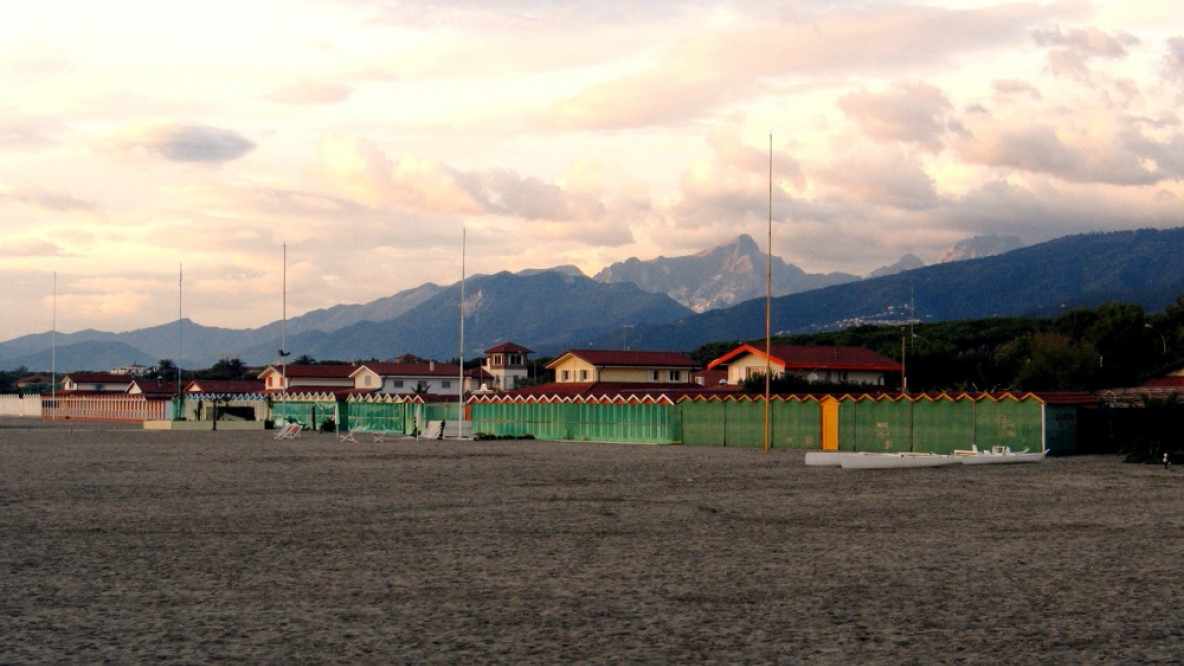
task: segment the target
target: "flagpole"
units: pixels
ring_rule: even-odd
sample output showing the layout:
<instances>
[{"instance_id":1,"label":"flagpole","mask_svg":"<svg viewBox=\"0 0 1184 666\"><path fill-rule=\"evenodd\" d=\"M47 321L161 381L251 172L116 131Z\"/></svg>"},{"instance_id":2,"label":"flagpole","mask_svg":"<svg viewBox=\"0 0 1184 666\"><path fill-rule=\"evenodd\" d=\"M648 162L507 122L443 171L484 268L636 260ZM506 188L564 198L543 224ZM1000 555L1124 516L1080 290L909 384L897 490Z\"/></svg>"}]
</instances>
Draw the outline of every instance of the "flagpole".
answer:
<instances>
[{"instance_id":1,"label":"flagpole","mask_svg":"<svg viewBox=\"0 0 1184 666\"><path fill-rule=\"evenodd\" d=\"M181 371L183 351L183 311L182 307L183 289L183 264L179 263L178 300L178 355L176 364L177 376L177 409L183 410L180 416L184 417L183 408L184 410L183 401L181 398ZM178 414L174 414L174 418L177 418Z\"/></svg>"},{"instance_id":2,"label":"flagpole","mask_svg":"<svg viewBox=\"0 0 1184 666\"><path fill-rule=\"evenodd\" d=\"M463 368L464 356L464 324L465 302L465 266L467 229L462 225L462 256L461 267L459 320L458 383L458 405L457 438L461 439L461 425L464 420L464 372Z\"/></svg>"},{"instance_id":3,"label":"flagpole","mask_svg":"<svg viewBox=\"0 0 1184 666\"><path fill-rule=\"evenodd\" d=\"M769 451L769 403L772 380L773 363L772 359L773 351L772 337L773 325L773 319L771 314L773 307L773 135L769 133L769 238L765 248L765 413L764 450Z\"/></svg>"},{"instance_id":4,"label":"flagpole","mask_svg":"<svg viewBox=\"0 0 1184 666\"><path fill-rule=\"evenodd\" d=\"M53 274L52 324L51 327L51 397L52 407L50 411L51 416L51 420L56 420L57 405L56 398L56 322L57 300L57 273L56 270Z\"/></svg>"}]
</instances>

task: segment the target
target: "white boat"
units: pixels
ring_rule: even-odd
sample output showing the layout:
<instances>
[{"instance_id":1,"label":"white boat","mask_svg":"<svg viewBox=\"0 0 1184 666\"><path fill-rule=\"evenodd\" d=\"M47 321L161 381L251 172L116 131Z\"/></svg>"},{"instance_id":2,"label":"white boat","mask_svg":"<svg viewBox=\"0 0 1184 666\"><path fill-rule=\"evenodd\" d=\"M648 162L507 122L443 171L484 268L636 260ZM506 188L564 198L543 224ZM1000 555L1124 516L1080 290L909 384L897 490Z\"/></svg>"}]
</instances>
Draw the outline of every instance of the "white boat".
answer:
<instances>
[{"instance_id":1,"label":"white boat","mask_svg":"<svg viewBox=\"0 0 1184 666\"><path fill-rule=\"evenodd\" d=\"M955 455L962 464L970 465L991 464L1011 464L1016 463L1039 462L1045 457L1047 451L1031 452L1027 449L1015 453L1008 446L993 446L990 451L980 450L975 446L969 451L956 451Z\"/></svg>"},{"instance_id":2,"label":"white boat","mask_svg":"<svg viewBox=\"0 0 1184 666\"><path fill-rule=\"evenodd\" d=\"M807 466L822 467L840 467L842 458L846 456L859 455L857 452L847 451L836 451L832 450L820 451L812 450L805 453L805 463Z\"/></svg>"},{"instance_id":3,"label":"white boat","mask_svg":"<svg viewBox=\"0 0 1184 666\"><path fill-rule=\"evenodd\" d=\"M840 466L844 469L888 469L934 467L956 465L961 463L957 456L947 455L902 452L898 453L876 453L866 452L843 455L840 459Z\"/></svg>"}]
</instances>

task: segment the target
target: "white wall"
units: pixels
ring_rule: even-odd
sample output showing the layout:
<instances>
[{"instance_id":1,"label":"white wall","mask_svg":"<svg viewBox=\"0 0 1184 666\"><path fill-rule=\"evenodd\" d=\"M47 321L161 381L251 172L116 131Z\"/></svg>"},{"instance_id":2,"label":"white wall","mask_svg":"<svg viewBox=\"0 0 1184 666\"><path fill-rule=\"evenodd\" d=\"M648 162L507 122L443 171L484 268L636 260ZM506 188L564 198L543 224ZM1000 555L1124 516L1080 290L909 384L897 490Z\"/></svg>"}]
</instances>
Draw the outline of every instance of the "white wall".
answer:
<instances>
[{"instance_id":1,"label":"white wall","mask_svg":"<svg viewBox=\"0 0 1184 666\"><path fill-rule=\"evenodd\" d=\"M0 416L34 417L39 419L41 415L41 396L22 396L18 394L0 394Z\"/></svg>"}]
</instances>

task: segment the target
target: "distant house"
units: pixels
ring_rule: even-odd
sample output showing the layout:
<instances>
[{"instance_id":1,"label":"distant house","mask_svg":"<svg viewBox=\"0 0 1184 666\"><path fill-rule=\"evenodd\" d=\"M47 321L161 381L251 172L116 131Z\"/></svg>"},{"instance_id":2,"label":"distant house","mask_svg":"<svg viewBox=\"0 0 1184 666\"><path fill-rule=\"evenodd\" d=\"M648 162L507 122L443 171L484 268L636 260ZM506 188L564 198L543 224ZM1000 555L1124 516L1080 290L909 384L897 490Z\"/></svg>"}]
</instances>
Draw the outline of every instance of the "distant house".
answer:
<instances>
[{"instance_id":1,"label":"distant house","mask_svg":"<svg viewBox=\"0 0 1184 666\"><path fill-rule=\"evenodd\" d=\"M19 391L36 391L43 390L48 391L52 389L53 379L50 375L40 374L34 374L15 380L14 387Z\"/></svg>"},{"instance_id":2,"label":"distant house","mask_svg":"<svg viewBox=\"0 0 1184 666\"><path fill-rule=\"evenodd\" d=\"M421 362L417 361L401 362L367 362L353 368L350 377L353 388L364 391L373 391L385 393L406 394L419 392L433 395L457 397L461 395L462 386L459 366L451 363L438 363L432 360Z\"/></svg>"},{"instance_id":3,"label":"distant house","mask_svg":"<svg viewBox=\"0 0 1184 666\"><path fill-rule=\"evenodd\" d=\"M172 396L176 395L178 385L176 381L162 380L158 378L144 377L135 377L132 382L127 391L128 395L141 395L151 398L158 398Z\"/></svg>"},{"instance_id":4,"label":"distant house","mask_svg":"<svg viewBox=\"0 0 1184 666\"><path fill-rule=\"evenodd\" d=\"M566 350L545 366L555 372L555 382L560 384L571 383L687 384L691 382L691 374L697 367L696 363L679 352L655 351L607 350Z\"/></svg>"},{"instance_id":5,"label":"distant house","mask_svg":"<svg viewBox=\"0 0 1184 666\"><path fill-rule=\"evenodd\" d=\"M512 342L506 342L485 350L486 357L482 368L489 378L488 388L496 390L509 390L515 388L520 380L528 379L528 356L534 351Z\"/></svg>"},{"instance_id":6,"label":"distant house","mask_svg":"<svg viewBox=\"0 0 1184 666\"><path fill-rule=\"evenodd\" d=\"M94 372L79 372L65 375L62 379L62 389L66 392L100 392L127 393L133 382L133 376L117 374Z\"/></svg>"},{"instance_id":7,"label":"distant house","mask_svg":"<svg viewBox=\"0 0 1184 666\"><path fill-rule=\"evenodd\" d=\"M901 363L862 347L834 346L772 345L768 357L763 348L745 344L710 362L707 370L727 370L727 384L741 384L756 376L764 376L767 364L772 377L788 374L811 382L860 384L882 386L890 375L899 375L902 371Z\"/></svg>"},{"instance_id":8,"label":"distant house","mask_svg":"<svg viewBox=\"0 0 1184 666\"><path fill-rule=\"evenodd\" d=\"M269 366L259 373L258 378L264 382L264 391L270 393L284 392L320 392L345 390L354 388L354 381L351 376L359 367L352 365L327 365L305 365Z\"/></svg>"},{"instance_id":9,"label":"distant house","mask_svg":"<svg viewBox=\"0 0 1184 666\"><path fill-rule=\"evenodd\" d=\"M144 377L153 369L149 366L135 363L131 363L111 370L111 374L127 375L134 377Z\"/></svg>"}]
</instances>

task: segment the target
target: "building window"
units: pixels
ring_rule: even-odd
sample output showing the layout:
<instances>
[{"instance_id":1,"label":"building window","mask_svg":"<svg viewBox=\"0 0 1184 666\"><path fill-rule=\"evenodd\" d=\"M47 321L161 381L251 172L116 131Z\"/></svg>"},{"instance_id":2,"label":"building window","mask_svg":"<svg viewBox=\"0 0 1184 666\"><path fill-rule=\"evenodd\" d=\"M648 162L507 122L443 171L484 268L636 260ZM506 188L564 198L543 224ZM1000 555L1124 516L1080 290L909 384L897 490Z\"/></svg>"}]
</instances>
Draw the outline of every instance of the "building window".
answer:
<instances>
[{"instance_id":1,"label":"building window","mask_svg":"<svg viewBox=\"0 0 1184 666\"><path fill-rule=\"evenodd\" d=\"M372 384L372 377L368 375L364 377L364 382L363 382L365 387L370 387Z\"/></svg>"},{"instance_id":2,"label":"building window","mask_svg":"<svg viewBox=\"0 0 1184 666\"><path fill-rule=\"evenodd\" d=\"M580 372L580 379L582 382L588 380L588 371L585 369L581 369Z\"/></svg>"},{"instance_id":3,"label":"building window","mask_svg":"<svg viewBox=\"0 0 1184 666\"><path fill-rule=\"evenodd\" d=\"M451 381L449 380L445 380L441 381L441 387L445 389L450 388L451 388Z\"/></svg>"},{"instance_id":4,"label":"building window","mask_svg":"<svg viewBox=\"0 0 1184 666\"><path fill-rule=\"evenodd\" d=\"M656 370L652 371L651 376L652 381L656 382L660 381L660 372L661 371Z\"/></svg>"},{"instance_id":5,"label":"building window","mask_svg":"<svg viewBox=\"0 0 1184 666\"><path fill-rule=\"evenodd\" d=\"M396 388L403 388L404 386L404 380L399 379L401 380L394 380L393 383L393 387Z\"/></svg>"},{"instance_id":6,"label":"building window","mask_svg":"<svg viewBox=\"0 0 1184 666\"><path fill-rule=\"evenodd\" d=\"M681 378L681 372L676 370L670 370L668 376L670 381L675 382L679 382Z\"/></svg>"},{"instance_id":7,"label":"building window","mask_svg":"<svg viewBox=\"0 0 1184 666\"><path fill-rule=\"evenodd\" d=\"M570 371L568 370L562 370L561 373L561 381L565 382L570 381Z\"/></svg>"}]
</instances>

